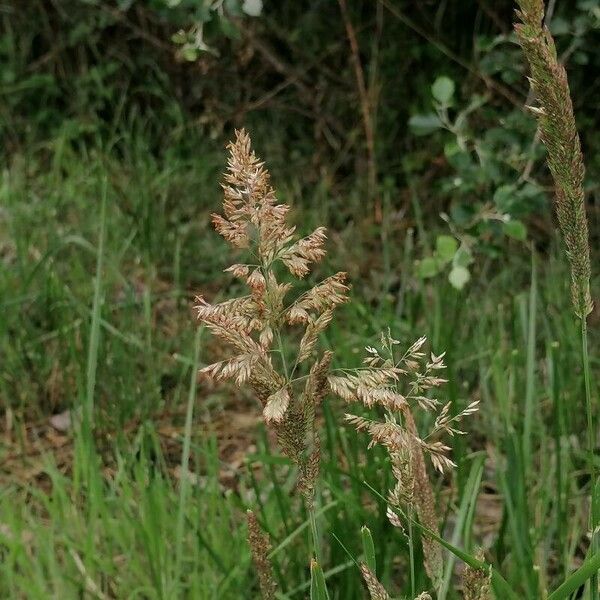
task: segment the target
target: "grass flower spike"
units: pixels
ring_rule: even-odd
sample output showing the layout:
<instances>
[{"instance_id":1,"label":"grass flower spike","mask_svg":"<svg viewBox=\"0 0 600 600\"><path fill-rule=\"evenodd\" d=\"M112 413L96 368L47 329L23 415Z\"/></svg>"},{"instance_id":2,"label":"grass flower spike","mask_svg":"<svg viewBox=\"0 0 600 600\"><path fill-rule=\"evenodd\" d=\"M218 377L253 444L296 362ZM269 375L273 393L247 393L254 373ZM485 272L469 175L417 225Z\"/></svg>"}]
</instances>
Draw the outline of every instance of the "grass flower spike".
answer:
<instances>
[{"instance_id":1,"label":"grass flower spike","mask_svg":"<svg viewBox=\"0 0 600 600\"><path fill-rule=\"evenodd\" d=\"M556 192L556 208L559 224L564 238L571 271L572 300L575 312L581 321L581 343L587 426L588 466L591 480L589 526L591 541L589 553L593 556L600 551L600 530L598 514L600 487L598 472L595 460L597 436L594 420L590 362L588 348L587 317L593 310L590 289L591 274L589 241L583 184L585 171L579 136L576 127L571 97L565 67L559 63L553 38L548 28L544 24L544 0L518 0L520 8L517 14L521 22L514 25L524 53L530 65L531 75L530 81L539 105L531 109L538 118L541 137L547 149L547 162L555 182ZM590 580L590 599L596 600L600 599L600 589L598 573L594 573Z\"/></svg>"},{"instance_id":2,"label":"grass flower spike","mask_svg":"<svg viewBox=\"0 0 600 600\"><path fill-rule=\"evenodd\" d=\"M449 402L440 408L440 402L427 394L447 381L437 375L445 367L442 356L426 355L422 350L426 340L423 336L410 346L402 355L398 356L397 347L400 343L388 333L381 336L381 351L369 346L363 367L340 375L330 375L329 380L332 391L348 402L359 402L368 408L379 406L384 412L384 420L374 420L352 414L346 414L346 420L360 431L366 431L371 437L370 445L382 444L388 452L396 485L388 494L388 517L393 526L403 527L397 511L414 512L422 525L437 534L439 530L434 494L426 468L425 456L429 456L434 467L441 472L455 466L447 454L450 449L439 439L442 434L456 435L463 434L456 426L461 419L477 410L478 402L471 403L461 412L451 417ZM435 586L442 576L442 554L440 546L432 539L424 537L423 547L426 570ZM413 415L416 408L437 413L432 429L426 437L419 434Z\"/></svg>"},{"instance_id":3,"label":"grass flower spike","mask_svg":"<svg viewBox=\"0 0 600 600\"><path fill-rule=\"evenodd\" d=\"M213 214L214 227L233 247L247 251L248 262L234 265L225 270L246 283L250 292L246 296L211 305L203 297L197 297L197 317L219 338L228 344L234 351L233 357L206 367L204 373L218 380L230 379L239 385L250 384L261 403L265 422L274 429L283 452L295 463L299 470L298 486L307 500L311 501L317 476L320 455L318 435L314 425L315 413L327 390L327 376L332 355L326 351L314 359L318 337L330 323L335 307L346 301L346 274L339 272L288 302L294 287L289 279L306 277L312 264L324 257L325 228L320 227L306 237L297 240L294 228L286 223L289 206L277 202L268 172L253 152L248 134L244 130L236 132L235 140L228 147L230 153L224 185L223 215ZM297 353L290 357L282 340L287 333L297 336ZM305 367L311 358L313 362L309 369Z\"/></svg>"},{"instance_id":4,"label":"grass flower spike","mask_svg":"<svg viewBox=\"0 0 600 600\"><path fill-rule=\"evenodd\" d=\"M462 575L463 591L464 600L492 600L491 581L491 575L489 570L474 568L466 564ZM481 549L476 552L476 558L481 562L485 561L484 552Z\"/></svg>"},{"instance_id":5,"label":"grass flower spike","mask_svg":"<svg viewBox=\"0 0 600 600\"><path fill-rule=\"evenodd\" d=\"M547 161L556 185L556 211L566 246L571 269L573 304L577 315L584 320L592 310L590 291L590 254L583 182L585 171L579 136L577 132L567 76L564 66L559 63L554 41L548 29L543 25L544 13L544 0L519 0L520 9L517 13L521 21L515 28L522 47L531 69L530 81L537 98L538 107L529 107L538 119L541 136L548 152Z\"/></svg>"},{"instance_id":6,"label":"grass flower spike","mask_svg":"<svg viewBox=\"0 0 600 600\"><path fill-rule=\"evenodd\" d=\"M364 562L360 562L359 566L363 579L368 589L370 600L391 600L390 596L381 583L380 583L375 575Z\"/></svg>"},{"instance_id":7,"label":"grass flower spike","mask_svg":"<svg viewBox=\"0 0 600 600\"><path fill-rule=\"evenodd\" d=\"M261 593L263 600L274 600L276 597L277 586L275 582L270 561L268 555L271 550L271 544L269 538L261 529L255 514L251 510L247 510L248 540L251 550L253 560L259 579Z\"/></svg>"}]
</instances>

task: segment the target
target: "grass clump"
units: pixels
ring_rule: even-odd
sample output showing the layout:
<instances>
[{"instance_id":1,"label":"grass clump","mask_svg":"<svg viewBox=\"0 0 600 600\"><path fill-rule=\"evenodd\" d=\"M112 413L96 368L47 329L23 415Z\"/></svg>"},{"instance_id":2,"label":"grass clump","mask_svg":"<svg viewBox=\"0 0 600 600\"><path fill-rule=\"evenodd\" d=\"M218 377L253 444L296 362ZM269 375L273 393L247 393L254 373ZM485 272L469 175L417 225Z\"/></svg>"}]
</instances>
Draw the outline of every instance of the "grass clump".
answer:
<instances>
[{"instance_id":1,"label":"grass clump","mask_svg":"<svg viewBox=\"0 0 600 600\"><path fill-rule=\"evenodd\" d=\"M291 283L280 283L282 266L294 277L303 278L309 273L309 265L324 257L325 230L321 226L305 238L294 240L295 229L285 223L289 207L278 203L266 169L253 152L248 134L238 130L235 140L228 147L230 153L224 186L224 216L213 214L214 227L231 245L246 252L252 262L234 264L226 270L247 283L250 294L215 304L198 297L196 307L198 318L220 339L235 350L234 356L205 367L202 373L216 380L232 379L237 385L249 384L261 403L265 423L274 430L281 448L298 469L297 487L303 495L310 518L316 567L311 570L315 584L320 589L322 557L313 506L321 456L320 442L316 422L316 411L329 390L347 402L359 402L369 409L377 405L386 410L385 422L347 414L345 420L359 431L368 431L372 444L381 444L388 451L395 484L388 497L388 518L393 526L403 527L396 511L407 511L410 530L409 538L412 588L415 588L414 543L411 521L416 517L429 532L440 535L434 494L423 456L429 455L435 468L441 472L456 465L446 456L450 448L437 439L442 434L463 434L455 426L461 419L477 410L478 401L473 402L457 414L451 415L449 402L440 409L428 435L420 436L411 407L418 406L427 411L439 410L440 404L429 392L447 381L437 375L444 368L443 355L428 357L422 350L427 338L421 337L399 357L394 349L401 343L389 334L381 336L382 352L370 346L362 368L342 371L339 375L329 374L332 352L326 350L314 361L307 374L297 375L315 351L319 337L331 322L334 309L347 300L346 273L339 272L285 303L293 287ZM253 513L248 512L250 541L264 599L272 598L275 590L267 557L267 545ZM442 550L437 542L426 534L423 538L424 567L435 589L440 586L443 571ZM288 348L282 344L285 329L301 328L294 357L290 361ZM361 572L372 595L381 596L382 587L367 566Z\"/></svg>"}]
</instances>

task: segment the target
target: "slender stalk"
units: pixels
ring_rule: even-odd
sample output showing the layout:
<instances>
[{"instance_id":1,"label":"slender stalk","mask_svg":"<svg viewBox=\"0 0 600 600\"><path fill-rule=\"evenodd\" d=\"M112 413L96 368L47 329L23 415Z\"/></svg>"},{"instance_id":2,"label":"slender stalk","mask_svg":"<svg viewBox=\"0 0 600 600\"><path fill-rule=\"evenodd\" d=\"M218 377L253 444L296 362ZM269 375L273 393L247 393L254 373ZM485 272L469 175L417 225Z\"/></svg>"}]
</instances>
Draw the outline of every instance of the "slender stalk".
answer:
<instances>
[{"instance_id":1,"label":"slender stalk","mask_svg":"<svg viewBox=\"0 0 600 600\"><path fill-rule=\"evenodd\" d=\"M84 428L90 435L94 427L94 417L95 397L96 375L98 359L98 351L100 336L100 325L102 306L102 275L104 256L104 248L106 233L106 213L108 186L107 179L103 178L102 189L100 216L100 228L97 253L96 272L94 283L94 291L90 329L86 374L86 390L84 408Z\"/></svg>"},{"instance_id":2,"label":"slender stalk","mask_svg":"<svg viewBox=\"0 0 600 600\"><path fill-rule=\"evenodd\" d=\"M563 443L566 433L564 417L564 412L560 390L559 377L556 361L558 342L551 342L548 349L549 390L555 416L553 429L556 453L555 482L555 497L556 527L562 566L562 573L565 578L568 574L568 533L567 528L568 484L566 478L565 466L568 460L568 449Z\"/></svg>"},{"instance_id":3,"label":"slender stalk","mask_svg":"<svg viewBox=\"0 0 600 600\"><path fill-rule=\"evenodd\" d=\"M590 556L594 556L599 550L597 514L596 487L598 475L596 471L594 458L595 444L595 437L592 404L591 384L587 332L587 321L585 317L581 317L581 324L582 360L585 396L587 427L588 465L590 475L591 497L589 519L589 526L591 534L590 549ZM590 596L591 600L598 600L599 596L598 587L598 571L590 577Z\"/></svg>"},{"instance_id":4,"label":"slender stalk","mask_svg":"<svg viewBox=\"0 0 600 600\"><path fill-rule=\"evenodd\" d=\"M377 175L374 122L372 96L372 90L367 88L367 84L360 58L360 51L355 30L351 21L346 0L338 0L350 47L352 64L354 69L364 130L367 149L367 171L368 195L370 200L374 201L375 217L377 223L382 221L382 211L381 202L377 190Z\"/></svg>"},{"instance_id":5,"label":"slender stalk","mask_svg":"<svg viewBox=\"0 0 600 600\"><path fill-rule=\"evenodd\" d=\"M277 348L279 353L281 357L283 370L287 381L291 380L289 374L286 360L283 345L280 329L275 329L275 334L277 341Z\"/></svg>"},{"instance_id":6,"label":"slender stalk","mask_svg":"<svg viewBox=\"0 0 600 600\"><path fill-rule=\"evenodd\" d=\"M181 472L178 509L175 534L175 562L173 583L175 592L179 584L179 580L181 573L183 542L185 518L185 508L188 496L190 484L189 479L189 458L190 456L194 406L196 398L197 376L200 348L200 339L203 328L199 327L196 332L194 343L194 347L190 383L187 402L181 463Z\"/></svg>"},{"instance_id":7,"label":"slender stalk","mask_svg":"<svg viewBox=\"0 0 600 600\"><path fill-rule=\"evenodd\" d=\"M408 535L409 551L410 573L411 596L415 598L416 592L416 582L414 548L414 536L412 524L413 520L412 510L409 509L409 518L408 522L409 536Z\"/></svg>"},{"instance_id":8,"label":"slender stalk","mask_svg":"<svg viewBox=\"0 0 600 600\"><path fill-rule=\"evenodd\" d=\"M315 557L318 563L322 565L322 555L320 547L319 535L317 526L316 517L314 506L312 502L307 502L307 509L309 517L310 526L313 545L313 549Z\"/></svg>"},{"instance_id":9,"label":"slender stalk","mask_svg":"<svg viewBox=\"0 0 600 600\"><path fill-rule=\"evenodd\" d=\"M533 464L532 439L533 432L532 432L535 404L535 392L536 340L536 313L537 293L535 252L532 249L531 264L531 281L528 311L527 333L526 378L525 403L524 412L523 439L523 447L524 469L526 478L530 477Z\"/></svg>"}]
</instances>

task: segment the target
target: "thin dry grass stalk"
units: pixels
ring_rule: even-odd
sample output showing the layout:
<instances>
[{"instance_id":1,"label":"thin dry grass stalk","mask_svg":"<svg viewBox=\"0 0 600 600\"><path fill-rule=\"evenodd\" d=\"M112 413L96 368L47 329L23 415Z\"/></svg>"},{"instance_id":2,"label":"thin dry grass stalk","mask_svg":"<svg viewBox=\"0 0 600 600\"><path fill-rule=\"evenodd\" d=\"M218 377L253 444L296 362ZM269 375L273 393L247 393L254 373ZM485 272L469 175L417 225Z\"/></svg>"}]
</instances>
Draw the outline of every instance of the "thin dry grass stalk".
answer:
<instances>
[{"instance_id":1,"label":"thin dry grass stalk","mask_svg":"<svg viewBox=\"0 0 600 600\"><path fill-rule=\"evenodd\" d=\"M254 564L259 578L259 582L261 593L263 600L274 600L276 597L277 585L274 579L273 574L272 567L268 557L271 550L271 544L268 536L263 533L254 513L250 509L247 512L248 536L248 541L250 546Z\"/></svg>"},{"instance_id":2,"label":"thin dry grass stalk","mask_svg":"<svg viewBox=\"0 0 600 600\"><path fill-rule=\"evenodd\" d=\"M396 348L401 343L388 333L381 336L381 350L368 346L363 368L345 371L342 375L330 375L328 379L332 391L347 402L359 402L369 408L380 406L386 413L383 421L369 419L351 414L346 414L346 420L358 430L368 432L371 438L370 446L381 443L388 451L396 484L388 496L388 518L395 527L403 527L398 511L407 510L409 514L415 513L421 524L434 533L439 533L438 519L435 508L435 498L426 467L425 456L429 457L435 468L441 472L455 466L447 455L450 448L438 439L442 434L459 435L464 433L456 428L457 423L477 410L479 402L474 402L452 417L449 402L443 406L428 393L447 381L436 374L444 368L443 357L432 354L428 357L422 350L426 339L420 338L398 358ZM441 547L430 537L424 536L423 541L425 568L436 588L442 578L443 564ZM425 437L419 434L413 415L416 408L437 413L432 429Z\"/></svg>"},{"instance_id":3,"label":"thin dry grass stalk","mask_svg":"<svg viewBox=\"0 0 600 600\"><path fill-rule=\"evenodd\" d=\"M360 52L355 30L350 17L346 0L338 0L351 51L351 58L354 70L363 122L367 151L368 187L368 194L370 199L374 199L375 207L375 222L382 222L382 212L381 201L377 192L377 172L375 146L375 139L372 96L367 88L366 80L360 57Z\"/></svg>"},{"instance_id":4,"label":"thin dry grass stalk","mask_svg":"<svg viewBox=\"0 0 600 600\"><path fill-rule=\"evenodd\" d=\"M293 286L290 281L283 282L286 272L296 278L303 278L309 273L311 264L320 261L324 255L325 229L321 227L305 237L298 240L294 227L286 223L289 206L277 202L268 171L254 154L248 134L242 129L228 147L230 154L224 184L223 215L213 214L214 227L232 246L246 252L248 262L235 264L225 270L246 283L250 291L247 295L211 305L203 297L197 297L197 317L219 338L233 349L234 357L205 367L203 373L217 380L229 379L240 385L248 384L253 389L262 405L265 422L274 429L283 452L295 463L299 471L298 486L310 506L318 473L320 448L314 413L328 390L327 378L332 354L326 351L315 358L318 337L329 325L336 307L347 300L346 273L338 272L288 302ZM286 334L296 335L298 351L291 359L282 341ZM297 376L311 358L313 363L306 375Z\"/></svg>"},{"instance_id":5,"label":"thin dry grass stalk","mask_svg":"<svg viewBox=\"0 0 600 600\"><path fill-rule=\"evenodd\" d=\"M576 314L583 319L593 310L590 292L590 254L583 182L585 171L579 136L577 132L567 76L564 66L559 63L553 38L544 23L544 0L517 0L521 10L516 11L521 23L514 26L531 71L530 81L539 106L529 108L537 117L542 140L547 149L547 161L556 186L556 210L560 227L564 238L571 270L573 304Z\"/></svg>"}]
</instances>

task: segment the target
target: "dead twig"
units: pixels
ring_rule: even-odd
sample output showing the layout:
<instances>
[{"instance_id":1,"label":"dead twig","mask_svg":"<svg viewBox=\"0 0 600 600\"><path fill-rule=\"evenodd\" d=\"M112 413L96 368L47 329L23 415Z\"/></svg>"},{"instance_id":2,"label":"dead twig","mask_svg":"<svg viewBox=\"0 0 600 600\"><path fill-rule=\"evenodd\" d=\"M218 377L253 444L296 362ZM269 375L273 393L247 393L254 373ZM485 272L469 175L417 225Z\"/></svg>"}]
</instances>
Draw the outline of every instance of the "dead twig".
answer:
<instances>
[{"instance_id":1,"label":"dead twig","mask_svg":"<svg viewBox=\"0 0 600 600\"><path fill-rule=\"evenodd\" d=\"M354 70L362 116L367 152L367 182L369 199L373 201L375 210L375 222L381 222L382 218L381 203L377 191L377 174L375 148L375 141L373 121L373 114L370 94L367 88L364 72L362 67L356 34L349 15L346 0L338 0L351 51L351 58Z\"/></svg>"}]
</instances>

